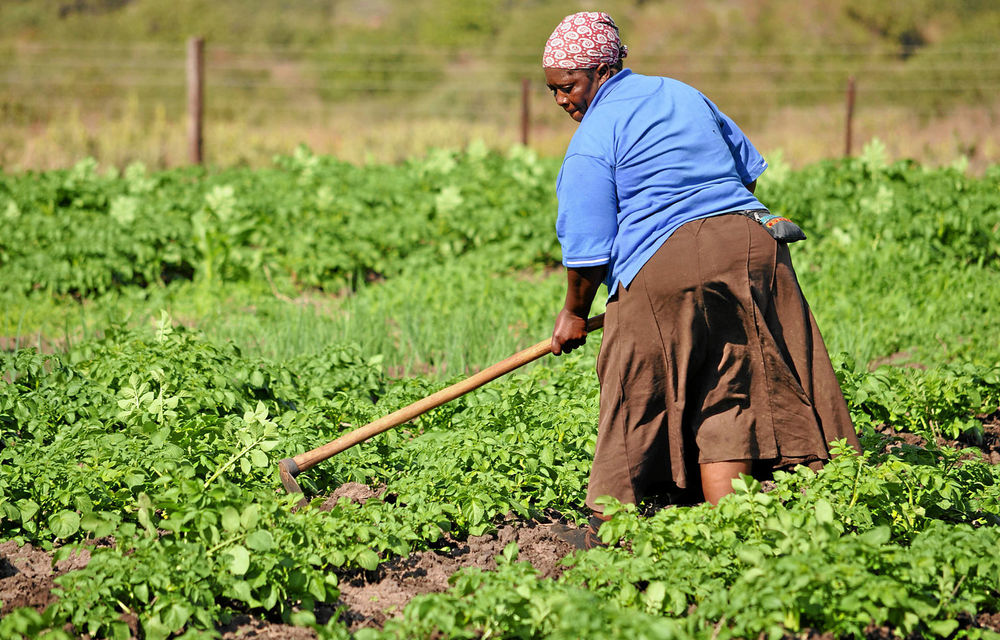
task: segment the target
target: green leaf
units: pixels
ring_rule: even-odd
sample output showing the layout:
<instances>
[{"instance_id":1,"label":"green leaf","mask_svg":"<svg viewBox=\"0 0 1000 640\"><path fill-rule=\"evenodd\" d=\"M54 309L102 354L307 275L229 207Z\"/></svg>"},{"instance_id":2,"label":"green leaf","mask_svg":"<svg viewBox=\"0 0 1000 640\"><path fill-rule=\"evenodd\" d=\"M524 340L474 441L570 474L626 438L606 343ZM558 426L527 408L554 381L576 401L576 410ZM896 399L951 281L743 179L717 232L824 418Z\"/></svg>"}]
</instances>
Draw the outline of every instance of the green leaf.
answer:
<instances>
[{"instance_id":1,"label":"green leaf","mask_svg":"<svg viewBox=\"0 0 1000 640\"><path fill-rule=\"evenodd\" d=\"M182 605L178 603L173 603L167 609L162 619L165 626L172 631L177 631L184 627L192 612L190 607Z\"/></svg>"},{"instance_id":2,"label":"green leaf","mask_svg":"<svg viewBox=\"0 0 1000 640\"><path fill-rule=\"evenodd\" d=\"M85 530L91 532L95 537L100 538L110 535L114 530L114 523L98 515L94 511L85 515L81 519L80 526Z\"/></svg>"},{"instance_id":3,"label":"green leaf","mask_svg":"<svg viewBox=\"0 0 1000 640\"><path fill-rule=\"evenodd\" d=\"M834 522L834 512L831 504L823 498L817 501L815 508L815 514L817 522L821 524L830 524Z\"/></svg>"},{"instance_id":4,"label":"green leaf","mask_svg":"<svg viewBox=\"0 0 1000 640\"><path fill-rule=\"evenodd\" d=\"M378 565L380 560L378 554L369 549L361 551L355 559L358 565L365 569L370 571L375 570Z\"/></svg>"},{"instance_id":5,"label":"green leaf","mask_svg":"<svg viewBox=\"0 0 1000 640\"><path fill-rule=\"evenodd\" d=\"M662 607L667 591L665 583L661 581L654 581L648 585L643 597L646 605L652 612L659 612Z\"/></svg>"},{"instance_id":6,"label":"green leaf","mask_svg":"<svg viewBox=\"0 0 1000 640\"><path fill-rule=\"evenodd\" d=\"M226 550L231 558L229 569L232 574L243 576L249 568L250 562L250 553L243 545L235 545Z\"/></svg>"},{"instance_id":7,"label":"green leaf","mask_svg":"<svg viewBox=\"0 0 1000 640\"><path fill-rule=\"evenodd\" d=\"M315 597L319 601L325 601L326 597L326 587L321 577L317 575L312 577L309 582L308 589L309 593Z\"/></svg>"},{"instance_id":8,"label":"green leaf","mask_svg":"<svg viewBox=\"0 0 1000 640\"><path fill-rule=\"evenodd\" d=\"M21 523L26 523L33 519L33 518L40 508L38 504L32 500L28 499L24 499L17 502L17 507L20 512Z\"/></svg>"},{"instance_id":9,"label":"green leaf","mask_svg":"<svg viewBox=\"0 0 1000 640\"><path fill-rule=\"evenodd\" d=\"M956 620L953 619L949 620L940 620L927 622L928 629L936 636L944 638L950 636L958 627L960 623Z\"/></svg>"},{"instance_id":10,"label":"green leaf","mask_svg":"<svg viewBox=\"0 0 1000 640\"><path fill-rule=\"evenodd\" d=\"M258 468L263 468L268 466L268 458L266 454L262 451L258 449L255 449L250 452L251 463Z\"/></svg>"},{"instance_id":11,"label":"green leaf","mask_svg":"<svg viewBox=\"0 0 1000 640\"><path fill-rule=\"evenodd\" d=\"M507 565L517 560L519 553L519 547L516 541L512 541L505 546L502 552L502 557Z\"/></svg>"},{"instance_id":12,"label":"green leaf","mask_svg":"<svg viewBox=\"0 0 1000 640\"><path fill-rule=\"evenodd\" d=\"M275 605L280 594L280 589L271 583L264 586L265 595L262 600L262 607L268 610L272 609Z\"/></svg>"},{"instance_id":13,"label":"green leaf","mask_svg":"<svg viewBox=\"0 0 1000 640\"><path fill-rule=\"evenodd\" d=\"M471 503L471 512L469 516L469 522L472 526L483 521L485 511L482 503L477 500L473 500Z\"/></svg>"},{"instance_id":14,"label":"green leaf","mask_svg":"<svg viewBox=\"0 0 1000 640\"><path fill-rule=\"evenodd\" d=\"M553 451L551 447L545 447L541 450L539 458L541 463L547 467L552 467L554 460L554 455Z\"/></svg>"},{"instance_id":15,"label":"green leaf","mask_svg":"<svg viewBox=\"0 0 1000 640\"><path fill-rule=\"evenodd\" d=\"M254 529L257 525L260 518L260 507L256 504L251 504L245 507L240 517L240 520L244 528L249 529L247 530Z\"/></svg>"},{"instance_id":16,"label":"green leaf","mask_svg":"<svg viewBox=\"0 0 1000 640\"><path fill-rule=\"evenodd\" d=\"M62 539L67 538L75 534L79 530L81 522L81 518L75 511L64 510L50 516L48 523L49 528L56 537Z\"/></svg>"},{"instance_id":17,"label":"green leaf","mask_svg":"<svg viewBox=\"0 0 1000 640\"><path fill-rule=\"evenodd\" d=\"M109 636L112 640L127 640L132 637L131 630L125 622L115 621L110 624L110 630L111 632Z\"/></svg>"},{"instance_id":18,"label":"green leaf","mask_svg":"<svg viewBox=\"0 0 1000 640\"><path fill-rule=\"evenodd\" d=\"M273 548L273 538L271 533L262 529L258 529L246 537L246 543L249 548L258 551L267 551Z\"/></svg>"},{"instance_id":19,"label":"green leaf","mask_svg":"<svg viewBox=\"0 0 1000 640\"><path fill-rule=\"evenodd\" d=\"M252 596L252 592L249 584L244 581L237 581L230 586L231 596L246 603L251 606L256 606L260 603Z\"/></svg>"},{"instance_id":20,"label":"green leaf","mask_svg":"<svg viewBox=\"0 0 1000 640\"><path fill-rule=\"evenodd\" d=\"M156 529L150 517L150 512L148 508L140 508L137 513L137 518L140 525L144 528L148 535L152 536L156 535Z\"/></svg>"},{"instance_id":21,"label":"green leaf","mask_svg":"<svg viewBox=\"0 0 1000 640\"><path fill-rule=\"evenodd\" d=\"M293 626L306 627L316 624L316 617L312 611L304 610L291 613L290 621Z\"/></svg>"},{"instance_id":22,"label":"green leaf","mask_svg":"<svg viewBox=\"0 0 1000 640\"><path fill-rule=\"evenodd\" d=\"M223 508L221 515L221 524L226 531L231 532L238 530L240 528L241 522L240 516L237 510L231 506L227 506Z\"/></svg>"},{"instance_id":23,"label":"green leaf","mask_svg":"<svg viewBox=\"0 0 1000 640\"><path fill-rule=\"evenodd\" d=\"M263 387L264 383L264 376L262 372L258 369L252 372L250 376L250 385L256 388Z\"/></svg>"}]
</instances>

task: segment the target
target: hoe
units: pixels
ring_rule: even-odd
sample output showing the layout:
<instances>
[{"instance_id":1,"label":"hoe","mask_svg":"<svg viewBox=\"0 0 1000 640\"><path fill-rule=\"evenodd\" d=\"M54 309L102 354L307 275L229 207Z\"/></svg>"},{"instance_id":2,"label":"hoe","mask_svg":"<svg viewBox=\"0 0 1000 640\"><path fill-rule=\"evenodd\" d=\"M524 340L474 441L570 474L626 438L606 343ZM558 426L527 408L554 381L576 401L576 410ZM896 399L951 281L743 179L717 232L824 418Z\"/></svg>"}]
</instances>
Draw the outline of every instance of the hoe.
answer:
<instances>
[{"instance_id":1,"label":"hoe","mask_svg":"<svg viewBox=\"0 0 1000 640\"><path fill-rule=\"evenodd\" d=\"M517 353L465 379L401 409L347 433L328 443L292 458L285 458L278 462L280 479L287 493L303 493L295 478L303 471L351 447L399 425L404 424L430 410L457 398L549 353L551 349L551 338ZM603 328L604 313L590 318L587 322L587 332Z\"/></svg>"}]
</instances>

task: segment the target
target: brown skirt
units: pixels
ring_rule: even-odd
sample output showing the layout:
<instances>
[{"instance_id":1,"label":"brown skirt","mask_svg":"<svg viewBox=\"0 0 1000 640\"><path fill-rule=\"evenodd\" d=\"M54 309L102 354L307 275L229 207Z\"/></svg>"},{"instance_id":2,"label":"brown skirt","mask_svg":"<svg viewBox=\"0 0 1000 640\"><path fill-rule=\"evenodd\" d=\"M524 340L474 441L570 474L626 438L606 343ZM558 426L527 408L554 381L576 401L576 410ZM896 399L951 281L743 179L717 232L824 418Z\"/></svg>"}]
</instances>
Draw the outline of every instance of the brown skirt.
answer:
<instances>
[{"instance_id":1,"label":"brown skirt","mask_svg":"<svg viewBox=\"0 0 1000 640\"><path fill-rule=\"evenodd\" d=\"M594 499L607 494L629 504L663 492L700 488L699 463L741 460L766 461L765 468L787 467L829 459L828 443L843 438L860 450L847 407L817 325L797 283L787 245L776 242L760 224L740 215L721 215L686 223L671 236L641 270L627 289L621 287L607 308L603 339L597 366L601 388L599 430L586 504L597 509Z\"/></svg>"}]
</instances>

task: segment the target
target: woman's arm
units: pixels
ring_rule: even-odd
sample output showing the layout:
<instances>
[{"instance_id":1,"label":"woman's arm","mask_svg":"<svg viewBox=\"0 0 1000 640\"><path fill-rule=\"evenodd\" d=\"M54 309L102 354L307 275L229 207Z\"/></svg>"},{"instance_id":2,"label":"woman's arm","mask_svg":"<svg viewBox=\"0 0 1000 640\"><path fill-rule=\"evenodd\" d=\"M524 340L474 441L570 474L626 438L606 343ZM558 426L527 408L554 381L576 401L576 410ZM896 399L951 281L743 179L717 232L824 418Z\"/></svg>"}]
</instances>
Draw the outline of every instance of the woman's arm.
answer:
<instances>
[{"instance_id":1,"label":"woman's arm","mask_svg":"<svg viewBox=\"0 0 1000 640\"><path fill-rule=\"evenodd\" d=\"M567 268L567 292L563 309L558 314L552 336L552 353L556 355L569 352L584 344L586 340L586 323L591 305L600 285L603 281L607 270L606 264L592 267Z\"/></svg>"}]
</instances>

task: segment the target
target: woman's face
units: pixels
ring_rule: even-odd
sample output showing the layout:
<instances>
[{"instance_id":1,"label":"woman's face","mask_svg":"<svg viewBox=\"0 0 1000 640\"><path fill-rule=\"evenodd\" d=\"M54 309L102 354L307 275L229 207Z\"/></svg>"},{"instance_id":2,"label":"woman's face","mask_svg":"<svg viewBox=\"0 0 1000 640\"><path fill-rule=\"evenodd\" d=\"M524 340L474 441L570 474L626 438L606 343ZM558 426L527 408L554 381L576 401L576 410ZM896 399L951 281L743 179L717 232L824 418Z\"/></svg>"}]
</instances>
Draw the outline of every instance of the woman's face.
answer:
<instances>
[{"instance_id":1,"label":"woman's face","mask_svg":"<svg viewBox=\"0 0 1000 640\"><path fill-rule=\"evenodd\" d=\"M556 103L566 111L575 121L580 122L593 100L599 88L611 75L610 67L603 63L595 69L570 69L544 68L547 87L552 91Z\"/></svg>"}]
</instances>

